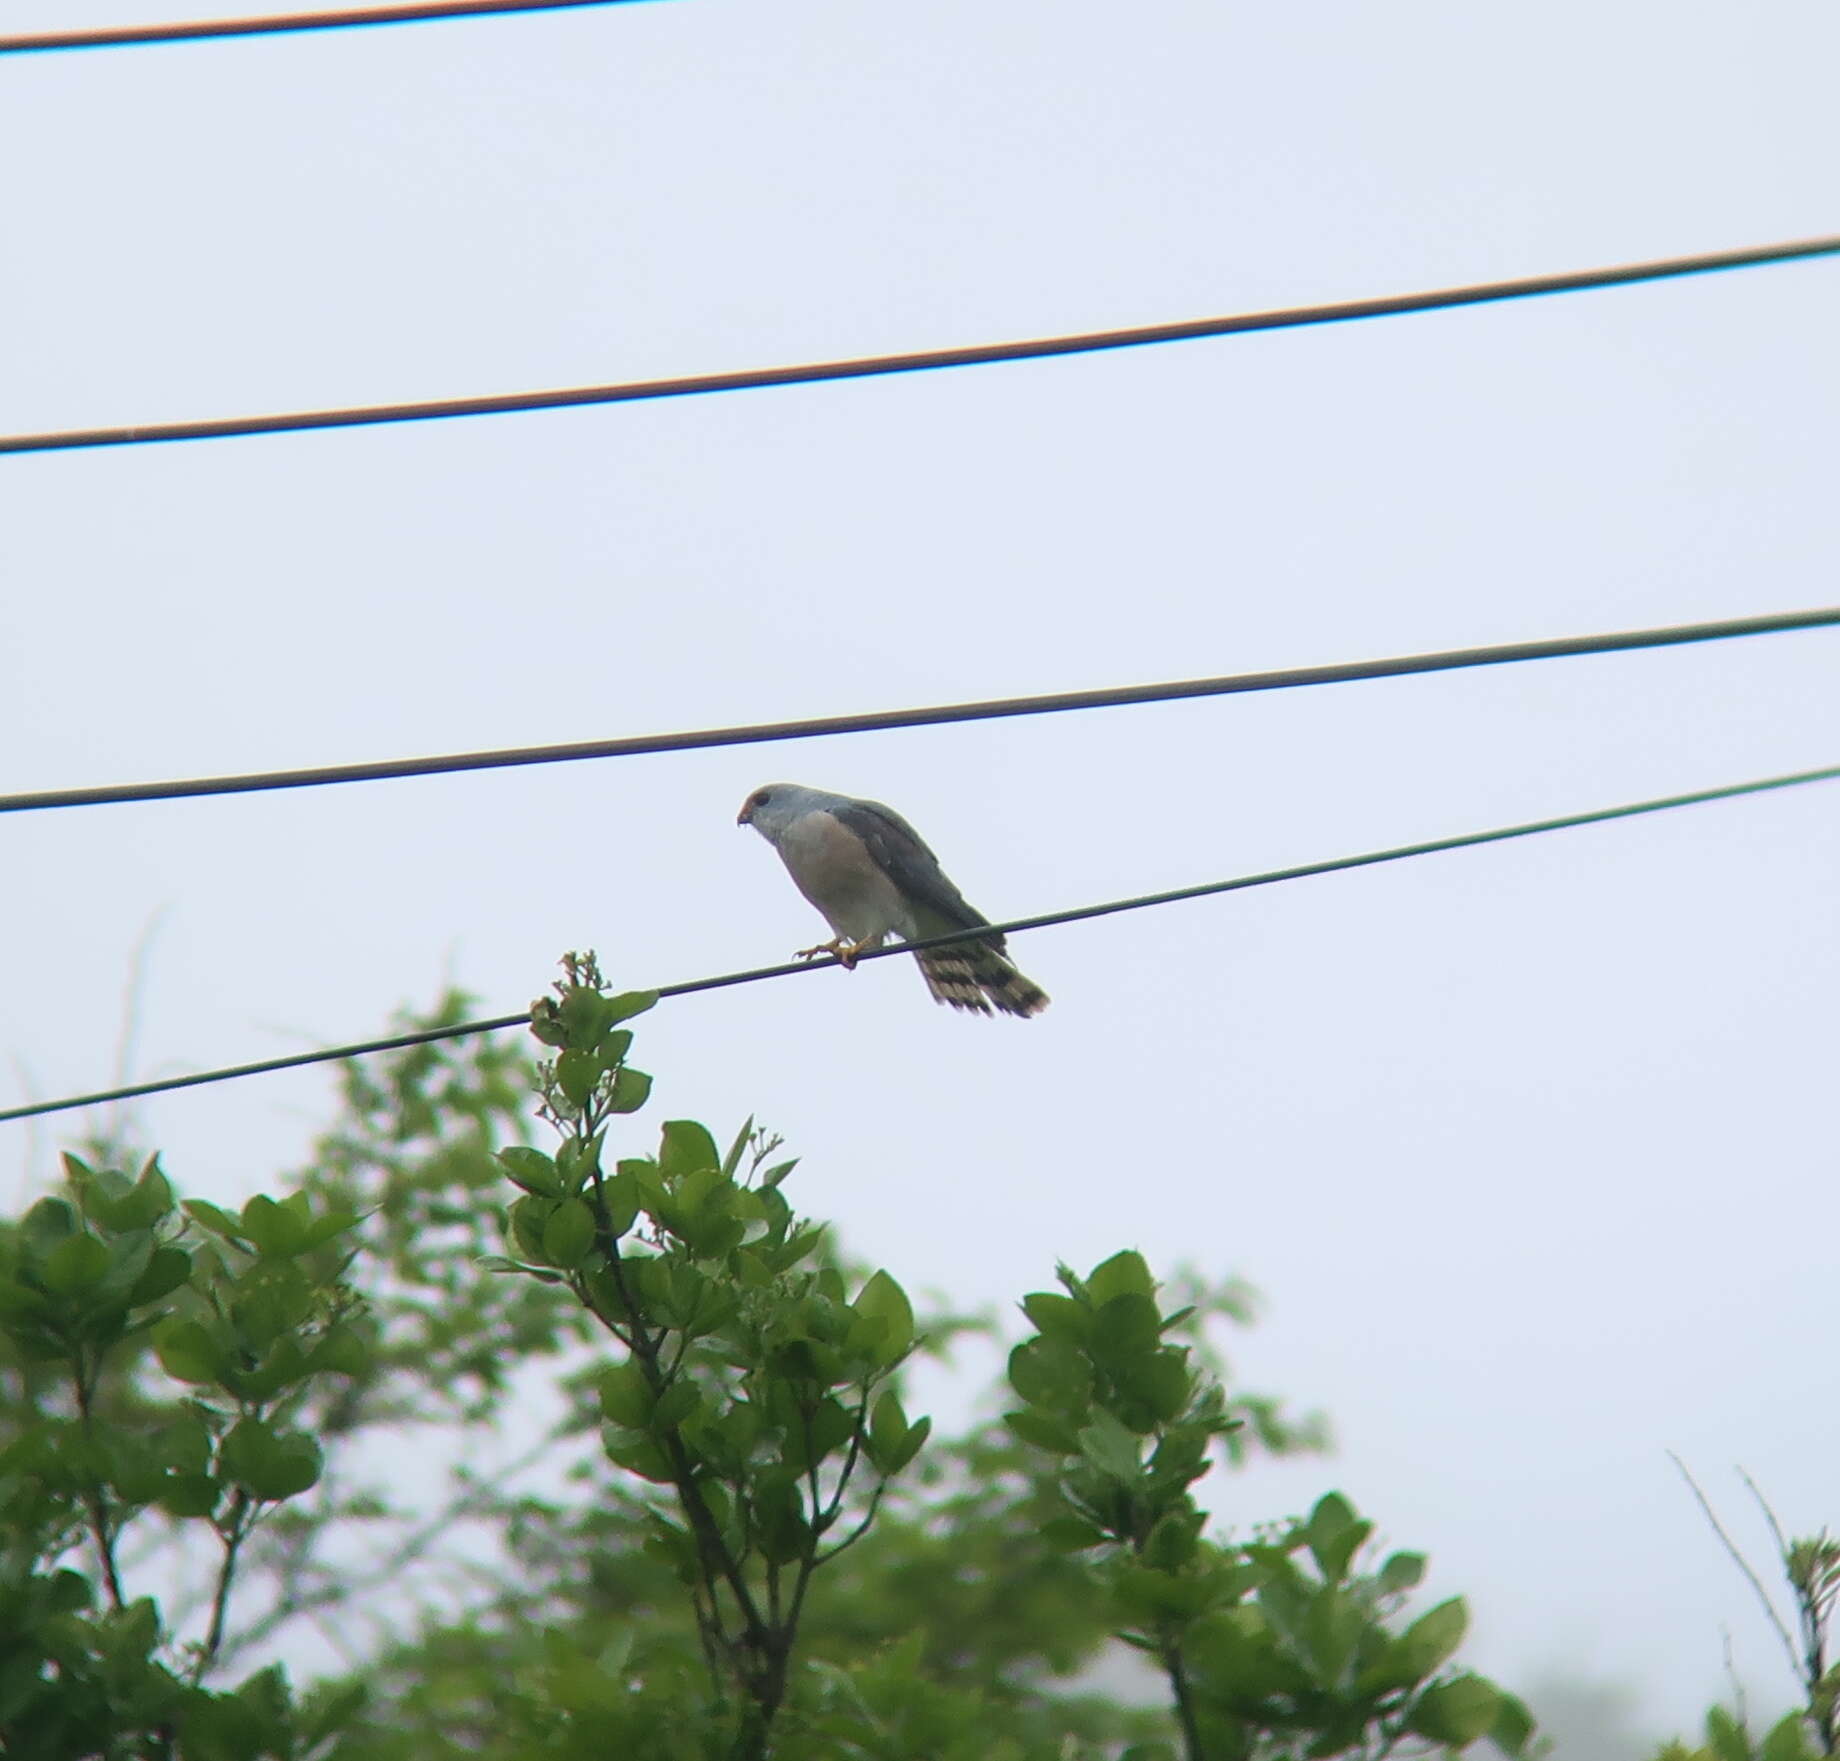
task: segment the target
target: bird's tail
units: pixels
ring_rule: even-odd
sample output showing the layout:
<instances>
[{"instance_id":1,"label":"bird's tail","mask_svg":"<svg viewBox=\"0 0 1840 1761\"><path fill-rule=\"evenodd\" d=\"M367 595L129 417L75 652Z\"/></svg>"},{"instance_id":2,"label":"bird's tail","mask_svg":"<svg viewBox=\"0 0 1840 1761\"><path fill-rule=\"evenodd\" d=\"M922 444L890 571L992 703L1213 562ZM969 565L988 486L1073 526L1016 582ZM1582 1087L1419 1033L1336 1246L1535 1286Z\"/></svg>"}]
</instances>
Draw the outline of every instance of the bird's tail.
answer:
<instances>
[{"instance_id":1,"label":"bird's tail","mask_svg":"<svg viewBox=\"0 0 1840 1761\"><path fill-rule=\"evenodd\" d=\"M914 957L935 1000L959 1009L986 1014L996 1011L1024 1018L1037 1014L1048 1006L1049 996L1016 968L998 948L978 941L918 951Z\"/></svg>"}]
</instances>

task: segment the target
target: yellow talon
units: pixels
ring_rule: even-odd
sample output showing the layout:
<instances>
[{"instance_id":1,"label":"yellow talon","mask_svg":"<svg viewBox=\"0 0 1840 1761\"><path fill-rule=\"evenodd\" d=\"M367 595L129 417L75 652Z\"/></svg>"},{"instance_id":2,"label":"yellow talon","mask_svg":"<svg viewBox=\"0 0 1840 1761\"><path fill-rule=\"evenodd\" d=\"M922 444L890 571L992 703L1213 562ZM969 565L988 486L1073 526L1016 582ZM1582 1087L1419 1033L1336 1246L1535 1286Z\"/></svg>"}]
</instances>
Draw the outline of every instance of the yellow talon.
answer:
<instances>
[{"instance_id":1,"label":"yellow talon","mask_svg":"<svg viewBox=\"0 0 1840 1761\"><path fill-rule=\"evenodd\" d=\"M813 959L823 955L832 955L844 960L845 965L852 964L853 954L846 958L846 942L840 937L828 943L796 951L793 958L803 960Z\"/></svg>"},{"instance_id":2,"label":"yellow talon","mask_svg":"<svg viewBox=\"0 0 1840 1761\"><path fill-rule=\"evenodd\" d=\"M830 942L796 952L794 957L798 959L812 959L822 955L832 955L847 969L853 969L862 953L879 944L879 938L872 937L853 942L840 936Z\"/></svg>"}]
</instances>

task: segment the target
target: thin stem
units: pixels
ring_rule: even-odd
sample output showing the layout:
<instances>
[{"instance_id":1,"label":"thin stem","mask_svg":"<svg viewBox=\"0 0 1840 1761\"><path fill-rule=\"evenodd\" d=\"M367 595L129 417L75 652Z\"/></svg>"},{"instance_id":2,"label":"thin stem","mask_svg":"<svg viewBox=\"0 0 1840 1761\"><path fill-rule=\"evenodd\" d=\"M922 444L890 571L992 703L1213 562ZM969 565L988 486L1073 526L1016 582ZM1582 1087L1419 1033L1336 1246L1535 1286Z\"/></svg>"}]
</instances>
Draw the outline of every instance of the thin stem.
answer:
<instances>
[{"instance_id":1,"label":"thin stem","mask_svg":"<svg viewBox=\"0 0 1840 1761\"><path fill-rule=\"evenodd\" d=\"M192 1683L196 1687L216 1659L223 1643L230 1590L235 1575L238 1553L249 1531L252 1500L240 1487L234 1494L224 1525L219 1530L224 1552L213 1597L210 1622L205 1642L192 1671Z\"/></svg>"},{"instance_id":2,"label":"thin stem","mask_svg":"<svg viewBox=\"0 0 1840 1761\"><path fill-rule=\"evenodd\" d=\"M1177 1720L1182 1733L1187 1761L1205 1761L1193 1698L1179 1638L1170 1633L1163 1639L1159 1654L1172 1690Z\"/></svg>"},{"instance_id":3,"label":"thin stem","mask_svg":"<svg viewBox=\"0 0 1840 1761\"><path fill-rule=\"evenodd\" d=\"M1688 1485L1715 1534L1753 1588L1780 1640L1789 1659L1792 1672L1799 1677L1802 1665L1795 1644L1760 1579L1725 1531L1701 1489L1679 1456L1670 1451L1669 1456Z\"/></svg>"},{"instance_id":4,"label":"thin stem","mask_svg":"<svg viewBox=\"0 0 1840 1761\"><path fill-rule=\"evenodd\" d=\"M115 1555L115 1533L104 1486L99 1478L86 1483L84 1498L104 1580L112 1609L119 1611L125 1606L125 1598ZM93 1407L94 1385L86 1348L78 1344L73 1361L73 1388L85 1442L93 1447L95 1432Z\"/></svg>"}]
</instances>

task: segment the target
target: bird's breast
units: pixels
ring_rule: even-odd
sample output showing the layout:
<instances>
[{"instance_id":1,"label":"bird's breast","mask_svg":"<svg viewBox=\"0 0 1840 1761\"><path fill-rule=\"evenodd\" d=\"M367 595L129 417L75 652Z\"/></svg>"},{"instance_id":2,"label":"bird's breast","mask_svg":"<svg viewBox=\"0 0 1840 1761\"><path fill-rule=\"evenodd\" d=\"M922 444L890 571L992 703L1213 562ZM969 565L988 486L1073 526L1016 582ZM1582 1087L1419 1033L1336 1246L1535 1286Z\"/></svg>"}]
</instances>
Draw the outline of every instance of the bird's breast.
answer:
<instances>
[{"instance_id":1,"label":"bird's breast","mask_svg":"<svg viewBox=\"0 0 1840 1761\"><path fill-rule=\"evenodd\" d=\"M836 933L860 941L892 933L912 938L912 911L906 899L861 838L831 814L820 810L808 813L786 828L779 842L780 855L799 890L822 913Z\"/></svg>"}]
</instances>

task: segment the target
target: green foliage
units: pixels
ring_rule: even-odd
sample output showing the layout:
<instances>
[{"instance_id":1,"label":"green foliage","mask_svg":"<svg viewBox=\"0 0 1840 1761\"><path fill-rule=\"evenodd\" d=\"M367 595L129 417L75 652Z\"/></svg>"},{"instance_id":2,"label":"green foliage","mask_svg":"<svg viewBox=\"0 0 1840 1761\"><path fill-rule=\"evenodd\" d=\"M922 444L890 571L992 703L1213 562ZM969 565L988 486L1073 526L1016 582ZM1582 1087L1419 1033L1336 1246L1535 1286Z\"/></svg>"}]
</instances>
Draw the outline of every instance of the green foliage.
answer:
<instances>
[{"instance_id":1,"label":"green foliage","mask_svg":"<svg viewBox=\"0 0 1840 1761\"><path fill-rule=\"evenodd\" d=\"M1425 1563L1413 1553L1364 1564L1370 1529L1339 1496L1245 1544L1211 1538L1193 1488L1218 1462L1319 1446L1321 1427L1232 1382L1210 1330L1251 1318L1244 1287L1158 1279L1133 1251L1023 1302L1034 1332L1012 1355L1010 1415L944 1440L908 1409L907 1364L989 1321L926 1311L889 1272L851 1266L781 1190L794 1165L753 1122L723 1141L690 1120L633 1136L652 1083L628 1061L647 994L610 995L587 957L531 1015L547 1063L493 1041L422 1045L342 1069L343 1112L296 1180L234 1209L177 1194L155 1161L118 1173L119 1153L70 1161L64 1183L0 1237L0 1753L211 1761L423 1761L437 1755L908 1761L1107 1761L1455 1750L1484 1736L1519 1752L1528 1727L1512 1697L1454 1666L1462 1604L1406 1612ZM274 1667L223 1688L302 1618L335 1614L369 1654L351 1678L296 1694ZM1080 1681L1117 1633L1147 1652L1170 1680L1174 1708L1122 1703ZM405 1633L381 1596L463 1558L466 1592L448 1620ZM167 1581L171 1559L213 1562L201 1605L161 1608L123 1580ZM389 1465L413 1434L419 1457L452 1456L451 1481L393 1484ZM561 1393L560 1422L531 1424L531 1399ZM527 1116L533 1083L553 1140L533 1143ZM452 996L419 1028L463 1019L469 1002ZM519 1487L533 1465L549 1469L542 1497Z\"/></svg>"},{"instance_id":2,"label":"green foliage","mask_svg":"<svg viewBox=\"0 0 1840 1761\"><path fill-rule=\"evenodd\" d=\"M667 1121L655 1155L605 1162L604 1143L611 1120L641 1104L650 1088L627 1063L633 1033L618 1024L652 1006L649 995L607 996L591 957L570 957L556 996L533 1006L533 1033L556 1054L540 1069L541 1111L561 1137L553 1159L524 1148L503 1158L520 1195L508 1209L509 1258L495 1268L550 1284L556 1276L620 1349L599 1380L603 1451L616 1468L672 1495L644 1506L648 1547L688 1589L701 1654L709 1667L709 1718L731 1728L735 1754L763 1754L786 1692L799 1622L813 1575L866 1533L887 1483L914 1459L931 1421L909 1421L889 1380L916 1345L912 1305L893 1277L877 1271L854 1290L838 1268L815 1259L822 1231L796 1217L778 1185L761 1177L777 1143L745 1127L725 1156L701 1124Z\"/></svg>"},{"instance_id":3,"label":"green foliage","mask_svg":"<svg viewBox=\"0 0 1840 1761\"><path fill-rule=\"evenodd\" d=\"M1400 1628L1402 1598L1423 1572L1420 1555L1392 1554L1370 1574L1355 1569L1373 1531L1340 1493L1322 1497L1309 1516L1245 1544L1210 1540L1190 1487L1210 1471L1213 1442L1239 1428L1221 1385L1187 1346L1171 1341L1186 1315L1160 1309L1158 1286L1139 1254L1125 1251L1082 1278L1060 1267L1064 1293L1034 1293L1022 1305L1037 1331L1010 1354L1009 1382L1024 1404L1004 1415L1013 1433L1054 1461L1061 1510L1042 1527L1044 1540L1090 1557L1092 1577L1121 1639L1154 1658L1166 1672L1188 1761L1389 1751L1407 1736L1439 1750L1457 1751L1486 1736L1507 1754L1522 1754L1533 1729L1522 1703L1478 1676L1443 1669L1462 1640L1467 1618L1461 1599L1447 1600Z\"/></svg>"},{"instance_id":4,"label":"green foliage","mask_svg":"<svg viewBox=\"0 0 1840 1761\"><path fill-rule=\"evenodd\" d=\"M181 1209L156 1159L133 1175L66 1156L64 1187L0 1233L0 1357L19 1389L6 1403L0 1476L0 1750L20 1758L173 1754L231 1760L293 1752L297 1726L283 1689L261 1677L226 1695L200 1685L223 1646L225 1613L242 1546L265 1513L314 1485L322 1469L319 1446L289 1422L316 1381L364 1362L338 1242L358 1221L352 1214L315 1208L305 1195L252 1199L239 1220L195 1201ZM210 1616L201 1638L181 1650L152 1599L129 1599L121 1563L125 1535L175 1524L210 1540L217 1562ZM91 1572L68 1563L87 1552Z\"/></svg>"}]
</instances>

